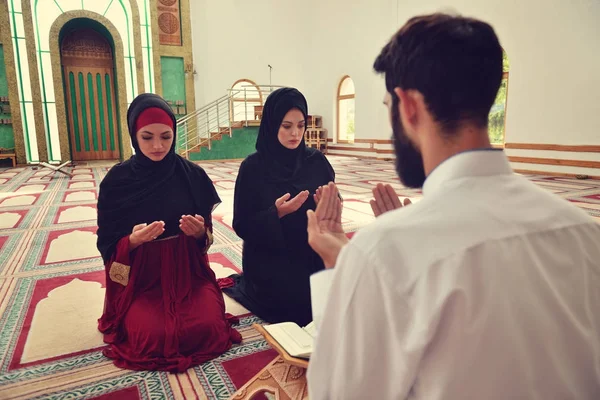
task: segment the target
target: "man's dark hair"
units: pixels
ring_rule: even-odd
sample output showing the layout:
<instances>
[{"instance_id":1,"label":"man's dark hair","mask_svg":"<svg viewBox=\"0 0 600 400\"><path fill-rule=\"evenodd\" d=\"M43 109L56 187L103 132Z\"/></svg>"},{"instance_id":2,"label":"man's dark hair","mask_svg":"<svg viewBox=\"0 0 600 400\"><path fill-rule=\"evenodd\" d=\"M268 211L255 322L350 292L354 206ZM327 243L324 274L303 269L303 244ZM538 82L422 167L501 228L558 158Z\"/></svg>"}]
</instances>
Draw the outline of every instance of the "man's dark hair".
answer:
<instances>
[{"instance_id":1,"label":"man's dark hair","mask_svg":"<svg viewBox=\"0 0 600 400\"><path fill-rule=\"evenodd\" d=\"M501 83L503 71L503 51L494 30L489 24L475 19L438 13L412 18L395 34L376 59L374 66L376 72L385 74L386 89L396 101L394 88L399 87L405 90L413 89L422 93L427 106L436 121L440 123L445 133L451 134L464 123L470 123L482 128L487 127L489 112L494 102Z\"/></svg>"}]
</instances>

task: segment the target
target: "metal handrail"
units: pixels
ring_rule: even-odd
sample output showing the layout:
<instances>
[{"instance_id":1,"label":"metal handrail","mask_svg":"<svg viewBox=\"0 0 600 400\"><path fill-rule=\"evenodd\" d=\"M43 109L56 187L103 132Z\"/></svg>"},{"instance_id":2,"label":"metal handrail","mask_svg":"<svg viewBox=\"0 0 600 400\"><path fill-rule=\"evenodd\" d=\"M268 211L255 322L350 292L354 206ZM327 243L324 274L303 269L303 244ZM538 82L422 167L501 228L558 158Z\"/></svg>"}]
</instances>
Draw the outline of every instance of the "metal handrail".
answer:
<instances>
[{"instance_id":1,"label":"metal handrail","mask_svg":"<svg viewBox=\"0 0 600 400\"><path fill-rule=\"evenodd\" d=\"M284 87L276 85L243 85L242 88L227 89L227 94L195 110L177 121L177 151L188 157L191 149L207 144L209 151L212 147L212 134L216 133L220 134L225 133L232 135L232 122L236 122L239 115L244 115L243 120L248 127L248 103L255 104L259 102L264 105L265 99L274 89ZM244 102L244 111L237 111L239 107L234 107L234 103ZM248 96L258 94L258 98Z\"/></svg>"},{"instance_id":2,"label":"metal handrail","mask_svg":"<svg viewBox=\"0 0 600 400\"><path fill-rule=\"evenodd\" d=\"M196 110L191 113L188 114L177 121L178 124L183 123L188 120L201 113L215 104L229 97L228 95L225 95L213 101Z\"/></svg>"}]
</instances>

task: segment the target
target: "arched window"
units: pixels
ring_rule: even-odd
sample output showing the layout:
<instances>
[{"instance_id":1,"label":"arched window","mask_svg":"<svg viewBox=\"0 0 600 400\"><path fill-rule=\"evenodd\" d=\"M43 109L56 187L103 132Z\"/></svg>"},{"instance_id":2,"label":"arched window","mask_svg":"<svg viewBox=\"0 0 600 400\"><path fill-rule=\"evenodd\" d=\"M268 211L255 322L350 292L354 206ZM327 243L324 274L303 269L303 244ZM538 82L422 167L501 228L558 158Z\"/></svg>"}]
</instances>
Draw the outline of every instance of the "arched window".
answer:
<instances>
[{"instance_id":1,"label":"arched window","mask_svg":"<svg viewBox=\"0 0 600 400\"><path fill-rule=\"evenodd\" d=\"M494 104L491 109L489 116L488 130L491 143L496 144L503 145L505 140L505 132L506 110L508 88L509 66L508 58L505 51L503 53L503 79Z\"/></svg>"},{"instance_id":2,"label":"arched window","mask_svg":"<svg viewBox=\"0 0 600 400\"><path fill-rule=\"evenodd\" d=\"M232 99L231 116L230 115L232 121L248 121L257 119L255 112L255 107L260 108L263 104L262 94L257 84L249 79L240 79L232 85L231 95Z\"/></svg>"},{"instance_id":3,"label":"arched window","mask_svg":"<svg viewBox=\"0 0 600 400\"><path fill-rule=\"evenodd\" d=\"M344 76L340 82L338 87L337 98L337 136L338 142L354 142L355 132L355 87L352 79L348 76Z\"/></svg>"}]
</instances>

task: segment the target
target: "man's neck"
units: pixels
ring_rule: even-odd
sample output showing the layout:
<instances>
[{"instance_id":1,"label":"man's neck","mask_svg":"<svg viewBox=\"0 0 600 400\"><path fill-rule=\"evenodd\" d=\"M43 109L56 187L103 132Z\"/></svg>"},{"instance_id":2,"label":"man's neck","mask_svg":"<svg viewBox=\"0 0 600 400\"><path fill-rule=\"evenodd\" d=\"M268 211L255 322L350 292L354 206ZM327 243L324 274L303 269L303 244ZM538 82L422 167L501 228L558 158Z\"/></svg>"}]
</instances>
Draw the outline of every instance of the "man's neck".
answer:
<instances>
[{"instance_id":1,"label":"man's neck","mask_svg":"<svg viewBox=\"0 0 600 400\"><path fill-rule=\"evenodd\" d=\"M446 137L438 133L429 136L429 140L425 142L421 148L426 176L428 176L436 167L447 159L455 155L469 150L488 149L492 147L488 135L487 129L478 129L471 127L466 127Z\"/></svg>"}]
</instances>

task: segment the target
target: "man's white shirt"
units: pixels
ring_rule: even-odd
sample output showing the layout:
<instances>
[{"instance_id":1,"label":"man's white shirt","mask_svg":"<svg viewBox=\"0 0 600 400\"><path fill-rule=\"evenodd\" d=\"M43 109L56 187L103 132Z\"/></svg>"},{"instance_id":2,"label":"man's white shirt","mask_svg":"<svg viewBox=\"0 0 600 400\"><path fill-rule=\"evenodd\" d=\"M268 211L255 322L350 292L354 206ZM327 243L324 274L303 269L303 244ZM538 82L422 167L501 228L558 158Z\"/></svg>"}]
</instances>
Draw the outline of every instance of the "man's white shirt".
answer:
<instances>
[{"instance_id":1,"label":"man's white shirt","mask_svg":"<svg viewBox=\"0 0 600 400\"><path fill-rule=\"evenodd\" d=\"M308 370L310 399L487 399L600 399L600 225L578 208L514 173L502 151L485 150L461 153L443 162L427 177L420 202L383 215L357 233L340 254L335 268L311 276L313 316L319 330Z\"/></svg>"}]
</instances>

